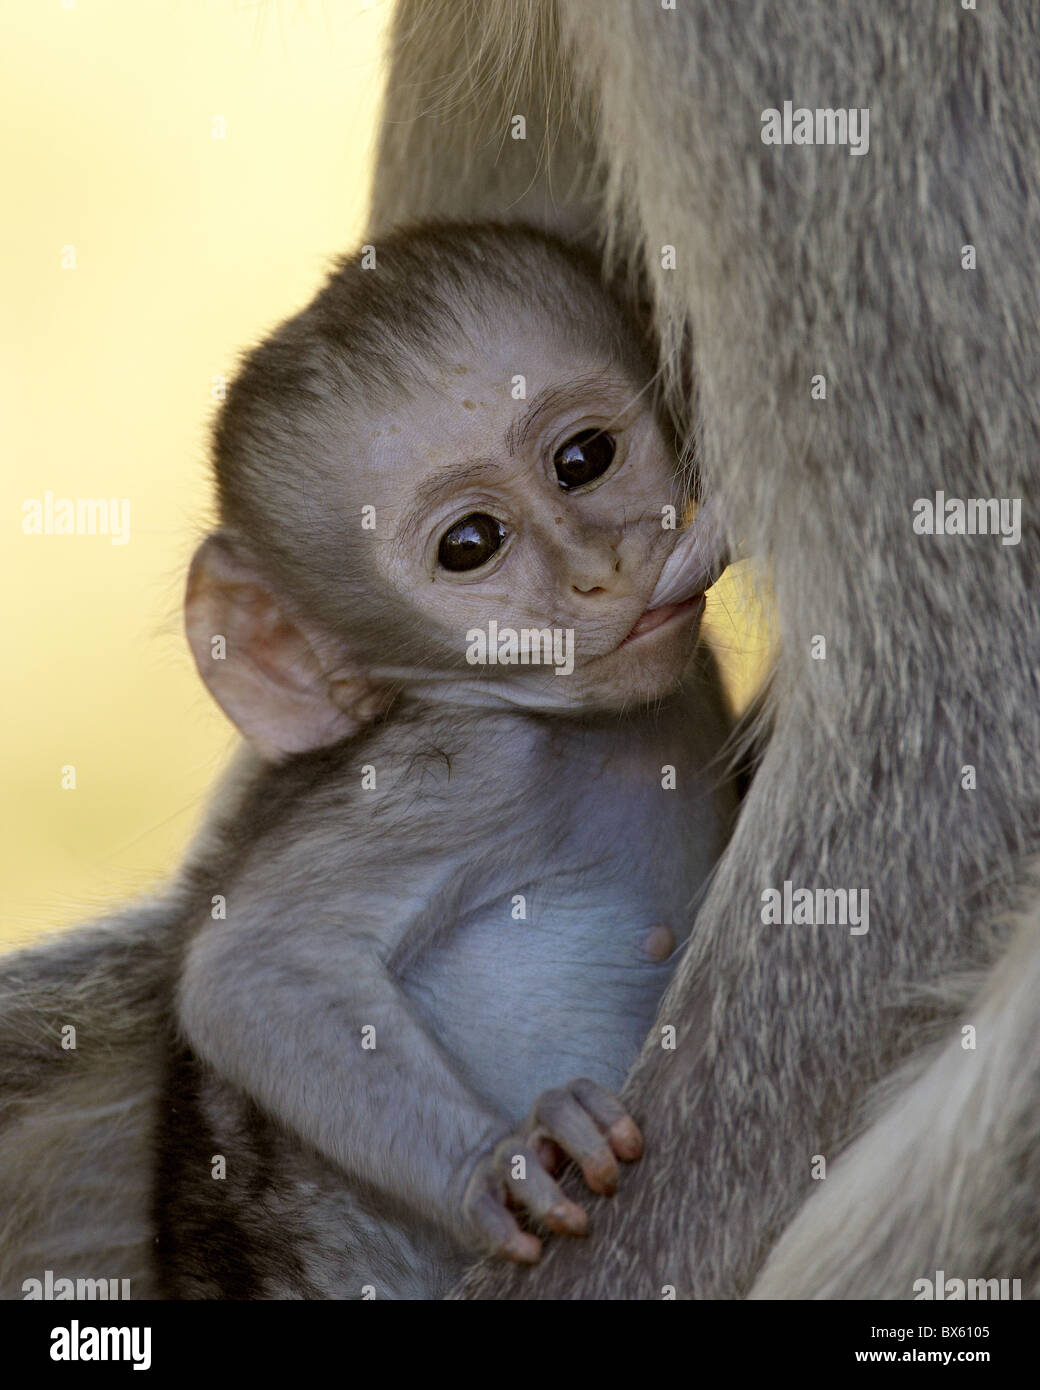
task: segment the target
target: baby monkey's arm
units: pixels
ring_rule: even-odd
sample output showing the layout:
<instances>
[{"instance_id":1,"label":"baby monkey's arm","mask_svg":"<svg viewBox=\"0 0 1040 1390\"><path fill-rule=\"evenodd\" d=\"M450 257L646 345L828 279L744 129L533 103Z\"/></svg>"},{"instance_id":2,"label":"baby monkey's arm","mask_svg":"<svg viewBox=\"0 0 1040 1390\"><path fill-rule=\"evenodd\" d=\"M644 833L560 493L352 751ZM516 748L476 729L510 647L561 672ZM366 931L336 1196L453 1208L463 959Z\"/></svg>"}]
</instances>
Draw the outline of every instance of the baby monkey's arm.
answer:
<instances>
[{"instance_id":1,"label":"baby monkey's arm","mask_svg":"<svg viewBox=\"0 0 1040 1390\"><path fill-rule=\"evenodd\" d=\"M229 896L229 920L206 925L191 946L179 987L180 1028L197 1053L345 1172L435 1220L463 1245L497 1252L520 1262L537 1261L542 1242L522 1229L509 1208L520 1209L551 1230L580 1236L586 1229L586 1212L564 1195L551 1174L563 1157L577 1161L591 1190L608 1195L617 1184L617 1160L632 1161L642 1153L640 1132L615 1097L584 1077L538 1097L528 1120L517 1132L462 1082L451 1059L416 1020L392 973L391 962L407 940L426 937L438 888L430 872L408 875L399 865L393 891L338 894L335 902L295 910L270 890Z\"/></svg>"}]
</instances>

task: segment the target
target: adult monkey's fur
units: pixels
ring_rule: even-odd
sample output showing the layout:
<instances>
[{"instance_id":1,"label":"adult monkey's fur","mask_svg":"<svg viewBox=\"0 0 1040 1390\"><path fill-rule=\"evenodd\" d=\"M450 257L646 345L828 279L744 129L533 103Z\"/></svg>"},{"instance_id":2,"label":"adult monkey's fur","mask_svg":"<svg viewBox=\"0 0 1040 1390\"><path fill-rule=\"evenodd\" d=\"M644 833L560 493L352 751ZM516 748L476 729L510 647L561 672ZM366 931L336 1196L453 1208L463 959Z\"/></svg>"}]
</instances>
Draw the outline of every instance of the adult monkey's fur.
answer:
<instances>
[{"instance_id":1,"label":"adult monkey's fur","mask_svg":"<svg viewBox=\"0 0 1040 1390\"><path fill-rule=\"evenodd\" d=\"M134 1299L157 1297L152 1210L155 1132L172 1011L171 992L191 898L182 881L175 881L163 895L90 926L54 937L0 960L0 1299L22 1299L25 1279L41 1279L48 1268L59 1278L129 1278ZM199 846L209 844L219 823L258 774L259 759L243 744L223 778L197 836ZM66 1028L75 1027L75 1050L65 1051Z\"/></svg>"},{"instance_id":2,"label":"adult monkey's fur","mask_svg":"<svg viewBox=\"0 0 1040 1390\"><path fill-rule=\"evenodd\" d=\"M873 1121L790 1225L754 1289L755 1294L910 1297L917 1277L1020 1277L1025 1294L1040 1292L1035 1220L1040 1194L1039 915L1027 906L1012 943L997 914L1038 896L1025 867L1040 838L1036 471L1040 308L1030 253L1040 231L1035 188L1040 153L1039 18L1014 0L975 13L815 0L793 6L680 0L671 12L648 0L504 0L478 5L408 1L400 7L372 230L425 215L525 217L592 240L602 233L653 285L667 364L687 324L693 329L703 474L739 538L770 567L783 643L773 704L776 732L663 1018L679 1025L676 1053L649 1046L629 1088L649 1149L584 1243L555 1240L537 1270L477 1269L466 1290L488 1296L658 1297L663 1284L703 1297L744 1293L808 1191L811 1155L834 1155L858 1128L867 1091L908 1056ZM177 920L161 903L111 924L102 941L79 935L6 963L0 974L0 1282L16 1298L25 1274L135 1275L150 1244L143 1163L158 1066L150 1050L163 1016L162 981ZM839 928L763 927L759 894L785 881L869 889L870 933L855 940ZM927 538L911 532L911 503L940 489L955 497L1022 497L1023 541L1006 548L995 537ZM871 151L762 146L759 113L783 103L871 108ZM71 1094L56 1079L61 1025L76 1021L88 1085ZM961 1020L978 1026L978 1051L961 1049ZM979 247L979 270L960 270L963 243ZM809 637L827 636L827 661L809 660ZM829 399L811 401L809 378L825 373ZM513 114L527 116L527 142L508 138ZM978 790L960 790L962 764L978 767ZM659 270L663 244L676 247L677 269ZM126 1142L112 1131L111 1115L126 1117Z\"/></svg>"},{"instance_id":3,"label":"adult monkey's fur","mask_svg":"<svg viewBox=\"0 0 1040 1390\"><path fill-rule=\"evenodd\" d=\"M803 1210L754 1290L764 1296L912 1297L916 1277L1020 1277L1025 1294L1040 1292L1040 1028L1040 922L1027 859L1040 845L1040 563L1035 505L1040 449L1040 307L1034 249L1040 237L1040 14L1014 0L963 9L811 0L801 4L643 0L503 0L479 5L410 0L399 3L371 232L426 215L530 218L589 240L603 235L614 256L651 283L666 369L677 361L683 331L692 330L702 475L737 537L766 564L775 591L781 647L773 700L774 734L661 1020L678 1024L679 1049L663 1052L652 1035L627 1091L648 1135L648 1154L612 1204L600 1204L589 1243L555 1241L535 1271L479 1266L462 1291L476 1297L656 1297L667 1284L698 1297L743 1295L809 1190L812 1155L834 1157L862 1126L869 1088L904 1063L887 1106ZM760 113L789 99L797 105L870 109L870 152L762 145ZM869 889L870 933L760 923L761 891L784 883ZM1022 542L914 534L912 502L941 490L951 497L1022 498ZM978 1026L977 1052L961 1048L961 1022ZM1025 904L1013 943L1001 915ZM526 116L527 142L509 138L513 115ZM826 375L827 401L811 400L813 374ZM826 661L809 659L813 635L827 637ZM977 246L978 270L960 268L964 244ZM961 789L962 765L977 767L978 789ZM660 269L664 245L675 247L676 269Z\"/></svg>"}]
</instances>

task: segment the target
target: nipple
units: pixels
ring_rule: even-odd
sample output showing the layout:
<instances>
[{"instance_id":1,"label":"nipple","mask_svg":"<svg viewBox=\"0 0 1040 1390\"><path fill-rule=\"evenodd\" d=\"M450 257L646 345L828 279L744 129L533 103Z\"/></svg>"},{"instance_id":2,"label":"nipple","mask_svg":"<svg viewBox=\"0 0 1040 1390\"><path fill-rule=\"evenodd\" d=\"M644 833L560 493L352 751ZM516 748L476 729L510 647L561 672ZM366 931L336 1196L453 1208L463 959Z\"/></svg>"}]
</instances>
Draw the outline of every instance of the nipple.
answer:
<instances>
[{"instance_id":1,"label":"nipple","mask_svg":"<svg viewBox=\"0 0 1040 1390\"><path fill-rule=\"evenodd\" d=\"M661 962L667 959L674 951L676 943L674 933L664 924L658 923L649 928L641 944L642 952L654 962Z\"/></svg>"}]
</instances>

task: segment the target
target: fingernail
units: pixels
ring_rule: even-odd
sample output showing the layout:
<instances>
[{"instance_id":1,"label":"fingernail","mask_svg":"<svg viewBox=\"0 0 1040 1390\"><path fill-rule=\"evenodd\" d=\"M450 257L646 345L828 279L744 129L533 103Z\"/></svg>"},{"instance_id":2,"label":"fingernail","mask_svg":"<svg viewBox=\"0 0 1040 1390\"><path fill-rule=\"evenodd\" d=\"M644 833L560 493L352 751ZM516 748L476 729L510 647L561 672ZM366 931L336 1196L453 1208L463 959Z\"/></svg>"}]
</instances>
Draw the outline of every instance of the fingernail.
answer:
<instances>
[{"instance_id":1,"label":"fingernail","mask_svg":"<svg viewBox=\"0 0 1040 1390\"><path fill-rule=\"evenodd\" d=\"M562 1202L553 1207L549 1214L552 1221L572 1234L583 1233L587 1226L587 1215L583 1208L572 1202Z\"/></svg>"},{"instance_id":2,"label":"fingernail","mask_svg":"<svg viewBox=\"0 0 1040 1390\"><path fill-rule=\"evenodd\" d=\"M621 1157L638 1157L642 1152L643 1143L641 1132L630 1117L624 1117L613 1124L609 1131L612 1142L619 1149L623 1151Z\"/></svg>"}]
</instances>

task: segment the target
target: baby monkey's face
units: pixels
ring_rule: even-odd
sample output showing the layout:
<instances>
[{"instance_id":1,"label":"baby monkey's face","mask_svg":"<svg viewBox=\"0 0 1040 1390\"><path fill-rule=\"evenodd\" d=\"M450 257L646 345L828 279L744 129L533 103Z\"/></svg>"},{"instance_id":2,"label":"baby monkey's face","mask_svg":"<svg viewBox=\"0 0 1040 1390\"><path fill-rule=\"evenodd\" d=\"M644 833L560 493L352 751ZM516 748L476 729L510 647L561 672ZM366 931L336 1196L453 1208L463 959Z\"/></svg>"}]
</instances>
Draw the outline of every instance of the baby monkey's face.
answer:
<instances>
[{"instance_id":1,"label":"baby monkey's face","mask_svg":"<svg viewBox=\"0 0 1040 1390\"><path fill-rule=\"evenodd\" d=\"M643 384L532 329L511 331L508 340L482 341L468 361L453 361L389 419L375 422L357 472L363 500L376 505L376 560L388 580L428 621L438 648L474 663L473 678L500 684L531 703L606 708L664 694L675 685L694 650L704 596L648 611L651 593L678 533L662 525L666 507L676 502L674 453L651 411ZM548 629L554 632L553 664L521 664L509 647L508 633ZM488 633L487 655L474 635Z\"/></svg>"}]
</instances>

